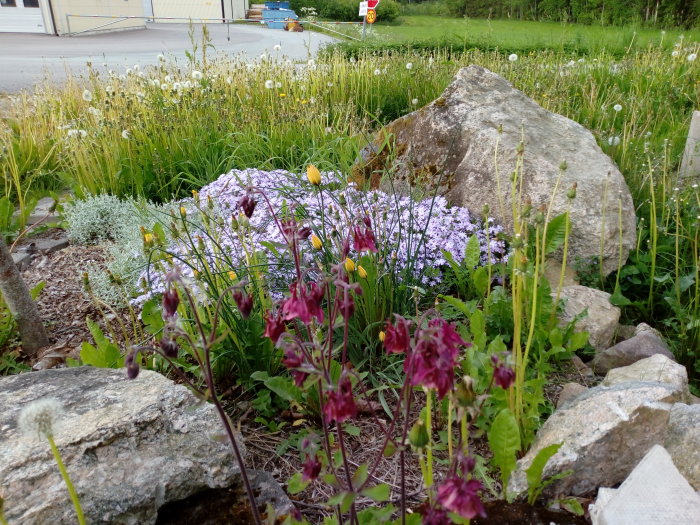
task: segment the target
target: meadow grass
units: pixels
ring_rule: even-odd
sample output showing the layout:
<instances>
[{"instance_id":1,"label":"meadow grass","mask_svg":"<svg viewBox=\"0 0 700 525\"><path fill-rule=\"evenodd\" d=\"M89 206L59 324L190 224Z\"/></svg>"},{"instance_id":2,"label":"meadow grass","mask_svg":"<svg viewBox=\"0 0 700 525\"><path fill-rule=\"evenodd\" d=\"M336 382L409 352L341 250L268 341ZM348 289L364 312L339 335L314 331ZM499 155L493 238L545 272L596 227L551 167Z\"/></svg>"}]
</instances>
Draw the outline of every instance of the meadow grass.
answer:
<instances>
[{"instance_id":1,"label":"meadow grass","mask_svg":"<svg viewBox=\"0 0 700 525\"><path fill-rule=\"evenodd\" d=\"M0 134L6 146L0 156L4 179L3 193L18 202L33 194L70 187L79 195L109 193L121 196L134 195L162 202L187 195L232 168L286 169L301 172L309 162L323 169L349 173L360 149L381 125L437 99L460 67L477 63L499 74L550 111L566 115L592 131L604 151L617 162L631 190L639 219L639 243L629 262L611 281L593 273L588 281L614 291L628 321L663 319L660 327L671 337L676 351L697 366L693 354L700 343L700 279L698 273L700 199L695 181L678 181L677 170L693 108L700 107L699 60L691 60L699 45L686 33L654 31L623 39L629 51L619 56L605 49L587 54L548 49L520 54L513 60L500 50L433 50L429 53L407 50L331 52L311 63L259 60L247 63L225 56L201 58L193 64L162 62L159 67L111 72L95 67L87 79L64 86L44 85L34 93L15 96L12 113L2 120ZM532 37L561 43L565 31L584 31L592 47L600 33L600 48L620 38L617 29L540 24L441 19L447 27L491 27L482 38L522 38L545 27L563 28L557 35ZM377 29L383 31L411 31L398 26Z\"/></svg>"},{"instance_id":2,"label":"meadow grass","mask_svg":"<svg viewBox=\"0 0 700 525\"><path fill-rule=\"evenodd\" d=\"M642 50L651 46L669 49L682 34L686 40L700 41L700 29L681 30L677 29L662 30L630 26L620 27L574 24L558 22L475 19L425 15L401 16L399 22L386 24L377 23L372 27L366 43L369 47L410 46L415 48L450 47L457 49L477 48L484 50L498 49L502 52L526 53L532 51L547 50L585 54L604 52L618 56L626 54L631 50ZM345 26L342 30L355 34L359 29ZM351 48L362 47L358 43L352 43L347 46ZM381 7L378 12L381 22Z\"/></svg>"}]
</instances>

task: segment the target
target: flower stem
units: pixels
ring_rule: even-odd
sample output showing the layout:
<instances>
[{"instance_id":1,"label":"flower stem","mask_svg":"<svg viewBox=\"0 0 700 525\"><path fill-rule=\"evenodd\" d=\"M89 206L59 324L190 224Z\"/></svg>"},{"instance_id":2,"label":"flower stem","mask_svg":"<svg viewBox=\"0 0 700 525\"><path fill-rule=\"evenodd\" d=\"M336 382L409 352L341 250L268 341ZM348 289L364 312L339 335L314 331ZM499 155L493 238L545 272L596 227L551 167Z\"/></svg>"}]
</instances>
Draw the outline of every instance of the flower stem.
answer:
<instances>
[{"instance_id":1,"label":"flower stem","mask_svg":"<svg viewBox=\"0 0 700 525\"><path fill-rule=\"evenodd\" d=\"M52 435L47 434L47 438L52 452L62 477L66 485L72 502L76 512L79 525L84 525L86 524L82 508L77 494L68 474Z\"/></svg>"}]
</instances>

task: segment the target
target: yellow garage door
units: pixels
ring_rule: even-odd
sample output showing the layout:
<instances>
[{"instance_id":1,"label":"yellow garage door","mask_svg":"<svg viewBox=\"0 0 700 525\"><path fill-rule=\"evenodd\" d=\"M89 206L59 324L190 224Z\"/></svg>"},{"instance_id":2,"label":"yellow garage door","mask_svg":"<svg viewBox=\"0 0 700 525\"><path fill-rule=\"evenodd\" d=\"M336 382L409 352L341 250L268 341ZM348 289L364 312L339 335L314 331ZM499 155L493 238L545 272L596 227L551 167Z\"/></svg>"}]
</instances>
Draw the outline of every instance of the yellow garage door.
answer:
<instances>
[{"instance_id":1,"label":"yellow garage door","mask_svg":"<svg viewBox=\"0 0 700 525\"><path fill-rule=\"evenodd\" d=\"M153 14L156 23L160 23L164 22L179 23L185 22L189 19L195 21L203 19L214 19L222 17L221 0L152 0ZM179 20L167 20L159 19L159 17L175 18Z\"/></svg>"}]
</instances>

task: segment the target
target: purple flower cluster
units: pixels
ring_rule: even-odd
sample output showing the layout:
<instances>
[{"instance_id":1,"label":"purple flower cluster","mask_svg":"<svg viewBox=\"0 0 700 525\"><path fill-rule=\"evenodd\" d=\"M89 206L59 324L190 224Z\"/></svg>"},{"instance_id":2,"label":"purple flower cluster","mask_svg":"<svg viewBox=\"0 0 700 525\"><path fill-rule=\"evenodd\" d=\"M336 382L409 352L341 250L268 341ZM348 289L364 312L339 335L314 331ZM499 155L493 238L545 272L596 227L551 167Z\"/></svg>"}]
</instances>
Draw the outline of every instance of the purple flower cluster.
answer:
<instances>
[{"instance_id":1,"label":"purple flower cluster","mask_svg":"<svg viewBox=\"0 0 700 525\"><path fill-rule=\"evenodd\" d=\"M312 186L305 178L285 170L263 171L255 169L233 170L200 190L197 200L202 203L213 203L213 209L205 211L218 217L217 246L204 238L204 243L213 269L218 269L219 253L225 252L235 266L245 266L245 254L261 251L266 254L270 268L270 286L278 291L285 290L294 279L293 262L289 259L288 250L271 248L285 245L286 241L272 214L271 208L281 220L295 218L324 242L351 238L355 239L349 257L358 257L358 252L380 250L399 274L407 271L427 285L435 285L441 282L446 263L442 250L450 252L458 263L463 259L467 242L475 234L480 242L482 264L486 262L489 251L494 262L506 258L505 243L495 237L503 230L490 219L487 228L465 208L448 205L443 196L421 201L380 191L363 192L346 183L340 173L324 172L322 186ZM309 243L302 243L304 263L313 263L319 254ZM242 217L241 210L254 208L256 212L245 219L245 236L235 227L239 224L232 217ZM183 258L189 257L191 246L177 241L170 251ZM187 199L179 203L187 209L188 219L197 213L194 199ZM151 287L154 292L161 291L160 277L151 275Z\"/></svg>"}]
</instances>

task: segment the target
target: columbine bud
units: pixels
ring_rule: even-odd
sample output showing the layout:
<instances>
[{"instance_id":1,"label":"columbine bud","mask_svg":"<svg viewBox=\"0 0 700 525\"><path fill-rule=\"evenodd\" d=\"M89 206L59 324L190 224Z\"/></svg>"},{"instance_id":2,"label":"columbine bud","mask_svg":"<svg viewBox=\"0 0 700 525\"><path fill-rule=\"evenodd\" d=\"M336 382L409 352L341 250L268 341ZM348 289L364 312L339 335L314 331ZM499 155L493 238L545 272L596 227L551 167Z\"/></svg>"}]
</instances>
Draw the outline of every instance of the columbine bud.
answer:
<instances>
[{"instance_id":1,"label":"columbine bud","mask_svg":"<svg viewBox=\"0 0 700 525\"><path fill-rule=\"evenodd\" d=\"M567 194L567 198L572 199L574 199L576 196L577 188L577 184L575 181L572 186L568 191Z\"/></svg>"},{"instance_id":2,"label":"columbine bud","mask_svg":"<svg viewBox=\"0 0 700 525\"><path fill-rule=\"evenodd\" d=\"M320 251L323 245L321 240L317 235L313 234L312 234L310 238L313 248Z\"/></svg>"},{"instance_id":3,"label":"columbine bud","mask_svg":"<svg viewBox=\"0 0 700 525\"><path fill-rule=\"evenodd\" d=\"M469 376L464 376L461 381L457 383L455 391L455 396L457 401L461 406L466 407L470 406L474 401L476 399L476 395L473 388L473 379Z\"/></svg>"},{"instance_id":4,"label":"columbine bud","mask_svg":"<svg viewBox=\"0 0 700 525\"><path fill-rule=\"evenodd\" d=\"M386 335L384 331L380 331L378 335L380 342L384 342Z\"/></svg>"},{"instance_id":5,"label":"columbine bud","mask_svg":"<svg viewBox=\"0 0 700 525\"><path fill-rule=\"evenodd\" d=\"M310 183L317 186L321 184L321 175L318 169L313 165L307 165L307 177Z\"/></svg>"},{"instance_id":6,"label":"columbine bud","mask_svg":"<svg viewBox=\"0 0 700 525\"><path fill-rule=\"evenodd\" d=\"M127 369L127 377L130 379L134 379L138 376L140 369L139 365L136 358L138 351L134 349L126 356L125 361L125 365Z\"/></svg>"},{"instance_id":7,"label":"columbine bud","mask_svg":"<svg viewBox=\"0 0 700 525\"><path fill-rule=\"evenodd\" d=\"M368 275L365 269L360 265L358 265L357 268L358 274L360 278L365 279L369 276Z\"/></svg>"},{"instance_id":8,"label":"columbine bud","mask_svg":"<svg viewBox=\"0 0 700 525\"><path fill-rule=\"evenodd\" d=\"M228 276L231 281L235 281L238 277L235 271L232 270L228 272Z\"/></svg>"},{"instance_id":9,"label":"columbine bud","mask_svg":"<svg viewBox=\"0 0 700 525\"><path fill-rule=\"evenodd\" d=\"M164 355L169 358L177 358L178 354L178 350L179 348L175 340L169 337L163 337L160 342L160 347Z\"/></svg>"},{"instance_id":10,"label":"columbine bud","mask_svg":"<svg viewBox=\"0 0 700 525\"><path fill-rule=\"evenodd\" d=\"M408 440L411 445L417 449L421 449L425 447L429 442L429 437L424 421L420 418L413 426L409 432L408 436Z\"/></svg>"},{"instance_id":11,"label":"columbine bud","mask_svg":"<svg viewBox=\"0 0 700 525\"><path fill-rule=\"evenodd\" d=\"M182 218L183 216L183 218L187 215L187 211L185 207L184 206L180 206L179 211Z\"/></svg>"},{"instance_id":12,"label":"columbine bud","mask_svg":"<svg viewBox=\"0 0 700 525\"><path fill-rule=\"evenodd\" d=\"M239 227L239 224L236 218L235 214L232 214L231 219L231 227L232 231L238 231Z\"/></svg>"},{"instance_id":13,"label":"columbine bud","mask_svg":"<svg viewBox=\"0 0 700 525\"><path fill-rule=\"evenodd\" d=\"M347 272L351 273L355 271L355 265L353 261L349 258L346 258L344 263L344 267Z\"/></svg>"},{"instance_id":14,"label":"columbine bud","mask_svg":"<svg viewBox=\"0 0 700 525\"><path fill-rule=\"evenodd\" d=\"M241 227L245 228L249 227L250 223L249 219L248 218L245 214L241 213L240 213L238 217L238 223Z\"/></svg>"},{"instance_id":15,"label":"columbine bud","mask_svg":"<svg viewBox=\"0 0 700 525\"><path fill-rule=\"evenodd\" d=\"M253 305L252 296L248 295L242 290L237 290L233 292L233 297L240 311L243 318L246 319L249 317L252 310Z\"/></svg>"},{"instance_id":16,"label":"columbine bud","mask_svg":"<svg viewBox=\"0 0 700 525\"><path fill-rule=\"evenodd\" d=\"M163 293L162 303L164 316L166 319L174 316L177 310L179 303L179 297L176 288L171 288Z\"/></svg>"}]
</instances>

